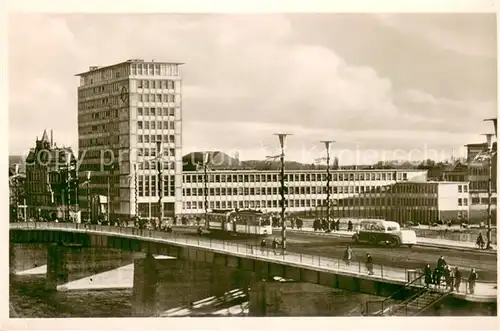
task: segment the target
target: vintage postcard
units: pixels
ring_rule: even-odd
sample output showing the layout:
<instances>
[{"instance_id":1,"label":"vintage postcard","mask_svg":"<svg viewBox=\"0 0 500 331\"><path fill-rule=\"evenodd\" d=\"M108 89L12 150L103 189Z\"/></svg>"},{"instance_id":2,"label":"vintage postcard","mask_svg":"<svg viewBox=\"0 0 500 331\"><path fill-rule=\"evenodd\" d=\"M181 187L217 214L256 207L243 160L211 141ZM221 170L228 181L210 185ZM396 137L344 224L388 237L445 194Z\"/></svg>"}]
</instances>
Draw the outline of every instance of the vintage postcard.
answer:
<instances>
[{"instance_id":1,"label":"vintage postcard","mask_svg":"<svg viewBox=\"0 0 500 331\"><path fill-rule=\"evenodd\" d=\"M431 324L448 320L448 328L458 330L453 317L471 317L478 328L497 317L497 23L494 11L437 13L329 11L217 12L136 11L122 12L11 12L8 16L8 91L9 249L9 329L32 329L54 317L69 329L80 327L77 317L99 329L108 327L97 318L113 318L113 323L157 323L183 329L187 317L196 318L198 330L228 322L241 329L243 317L273 317L293 326L296 316L307 327L307 317L323 317L330 328L344 317L369 327L371 321L395 323L390 317L428 317ZM261 328L276 328L272 319L247 319ZM349 329L349 321L338 325Z\"/></svg>"}]
</instances>

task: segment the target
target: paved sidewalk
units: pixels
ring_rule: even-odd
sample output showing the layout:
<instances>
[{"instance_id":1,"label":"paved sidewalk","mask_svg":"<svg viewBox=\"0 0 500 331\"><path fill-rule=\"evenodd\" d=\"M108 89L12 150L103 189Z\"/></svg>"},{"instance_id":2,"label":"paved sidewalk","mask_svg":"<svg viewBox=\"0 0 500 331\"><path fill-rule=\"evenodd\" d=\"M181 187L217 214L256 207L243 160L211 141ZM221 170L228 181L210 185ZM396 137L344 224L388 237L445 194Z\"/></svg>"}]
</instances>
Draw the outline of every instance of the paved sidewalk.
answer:
<instances>
[{"instance_id":1,"label":"paved sidewalk","mask_svg":"<svg viewBox=\"0 0 500 331\"><path fill-rule=\"evenodd\" d=\"M428 246L450 248L473 250L478 250L476 245L472 242L462 241L457 241L442 239L433 238L417 237L417 245ZM356 232L352 232L343 230L337 231L333 231L329 233L325 233L324 231L317 231L315 232L313 228L302 228L302 230L287 228L287 231L314 235L327 236L334 236L351 237ZM496 253L497 247L498 246L494 245L492 251Z\"/></svg>"}]
</instances>

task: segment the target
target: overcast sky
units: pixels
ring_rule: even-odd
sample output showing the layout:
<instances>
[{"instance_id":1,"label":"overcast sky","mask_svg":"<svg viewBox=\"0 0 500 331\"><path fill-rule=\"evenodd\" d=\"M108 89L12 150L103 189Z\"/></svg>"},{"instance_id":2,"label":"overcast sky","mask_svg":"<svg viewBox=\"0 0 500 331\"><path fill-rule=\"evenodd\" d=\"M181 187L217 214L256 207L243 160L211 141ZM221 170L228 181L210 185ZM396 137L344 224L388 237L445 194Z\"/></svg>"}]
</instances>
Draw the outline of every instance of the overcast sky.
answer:
<instances>
[{"instance_id":1,"label":"overcast sky","mask_svg":"<svg viewBox=\"0 0 500 331\"><path fill-rule=\"evenodd\" d=\"M332 149L343 164L355 162L363 163L382 158L437 158L449 156L453 148L456 155L464 144L481 141L480 133L492 130L491 126L481 122L484 118L496 116L496 20L494 14L401 14L395 15L333 14L259 15L82 15L15 14L9 18L9 154L25 154L45 128L53 129L56 143L77 147L77 79L74 74L87 70L89 65L106 65L133 58L183 62L183 153L199 150L220 150L233 155L237 150L241 159L261 158L274 153L279 141L271 134L278 131L294 133L287 141L287 153L291 159L310 163L324 151L318 141L328 139L339 141Z\"/></svg>"}]
</instances>

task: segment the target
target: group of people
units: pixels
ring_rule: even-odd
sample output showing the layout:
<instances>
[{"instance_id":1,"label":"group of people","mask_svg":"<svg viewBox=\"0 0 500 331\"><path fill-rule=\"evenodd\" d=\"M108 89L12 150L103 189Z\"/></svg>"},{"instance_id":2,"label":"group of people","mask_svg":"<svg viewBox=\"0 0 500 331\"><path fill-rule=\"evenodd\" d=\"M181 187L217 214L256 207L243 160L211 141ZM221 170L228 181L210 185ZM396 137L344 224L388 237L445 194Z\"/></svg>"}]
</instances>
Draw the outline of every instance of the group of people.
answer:
<instances>
[{"instance_id":1,"label":"group of people","mask_svg":"<svg viewBox=\"0 0 500 331\"><path fill-rule=\"evenodd\" d=\"M424 269L424 278L426 286L429 287L433 285L438 288L440 288L442 284L442 280L444 279L445 285L445 290L455 290L456 292L460 292L460 287L463 277L461 270L457 266L453 270L447 263L442 255L437 261L436 267L433 270L428 263ZM468 289L470 294L474 294L475 286L477 279L478 279L478 275L474 268L472 268L469 275L468 280Z\"/></svg>"},{"instance_id":2,"label":"group of people","mask_svg":"<svg viewBox=\"0 0 500 331\"><path fill-rule=\"evenodd\" d=\"M353 255L353 252L350 246L347 246L345 250L344 249L343 259L344 263L348 266L350 266ZM368 252L366 255L365 262L365 266L367 270L369 275L373 275L374 274L373 269L373 257Z\"/></svg>"},{"instance_id":3,"label":"group of people","mask_svg":"<svg viewBox=\"0 0 500 331\"><path fill-rule=\"evenodd\" d=\"M276 238L273 238L272 243L271 241L271 246L275 255L277 254L277 249L281 246L281 242ZM267 243L266 239L262 239L260 245L262 255L263 254L266 252L267 252Z\"/></svg>"},{"instance_id":4,"label":"group of people","mask_svg":"<svg viewBox=\"0 0 500 331\"><path fill-rule=\"evenodd\" d=\"M428 263L424 269L424 277L426 286L429 287L433 285L440 289L442 282L444 278L446 289L453 290L460 293L460 287L463 277L461 270L457 266L453 269L448 265L443 256L441 256L437 261L436 267L433 270ZM478 280L478 275L475 269L472 267L468 279L468 291L470 294L474 294L476 281ZM373 257L367 252L365 260L365 265L369 275L373 275ZM353 257L353 252L349 245L344 251L343 258L344 263L349 266Z\"/></svg>"},{"instance_id":5,"label":"group of people","mask_svg":"<svg viewBox=\"0 0 500 331\"><path fill-rule=\"evenodd\" d=\"M334 231L340 231L340 219L334 220L328 220L325 218L321 218L319 219L315 219L313 222L313 227L314 231L324 231L328 233ZM347 231L353 232L353 223L350 219L347 223Z\"/></svg>"}]
</instances>

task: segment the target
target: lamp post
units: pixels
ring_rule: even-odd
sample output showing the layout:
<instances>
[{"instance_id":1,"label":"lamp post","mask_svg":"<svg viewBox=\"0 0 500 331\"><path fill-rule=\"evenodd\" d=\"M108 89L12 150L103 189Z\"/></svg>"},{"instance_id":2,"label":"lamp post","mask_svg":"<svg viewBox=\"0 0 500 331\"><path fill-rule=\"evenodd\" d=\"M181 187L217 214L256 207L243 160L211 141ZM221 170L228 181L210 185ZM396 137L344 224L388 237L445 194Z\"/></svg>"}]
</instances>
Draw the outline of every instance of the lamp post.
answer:
<instances>
[{"instance_id":1,"label":"lamp post","mask_svg":"<svg viewBox=\"0 0 500 331\"><path fill-rule=\"evenodd\" d=\"M137 172L137 164L134 163L133 166L134 176L133 174L134 182L134 199L135 217L136 219L139 214L138 209L138 191Z\"/></svg>"},{"instance_id":2,"label":"lamp post","mask_svg":"<svg viewBox=\"0 0 500 331\"><path fill-rule=\"evenodd\" d=\"M19 211L19 199L20 201L19 186L20 186L19 179L21 175L18 171L18 167L16 164L15 173L11 176L9 178L9 183L12 188L13 188L12 193L14 198L13 205L15 206L16 216L16 222L19 217L18 213Z\"/></svg>"},{"instance_id":3,"label":"lamp post","mask_svg":"<svg viewBox=\"0 0 500 331\"><path fill-rule=\"evenodd\" d=\"M494 153L493 148L492 140L493 134L483 134L486 136L487 142L488 154L487 158L488 166L488 179L487 192L488 196L487 215L487 242L486 249L491 249L492 239L491 232L492 210L492 158Z\"/></svg>"},{"instance_id":4,"label":"lamp post","mask_svg":"<svg viewBox=\"0 0 500 331\"><path fill-rule=\"evenodd\" d=\"M85 183L86 184L87 194L87 213L88 211L87 219L87 223L90 224L91 222L91 208L90 191L90 187L91 175L91 171L87 171L86 175L87 179Z\"/></svg>"},{"instance_id":5,"label":"lamp post","mask_svg":"<svg viewBox=\"0 0 500 331\"><path fill-rule=\"evenodd\" d=\"M330 194L331 196L330 189L331 178L330 169L330 145L336 141L322 141L320 142L324 144L326 151L326 163L327 179L326 188L327 192L326 205L327 208L326 213L326 217L328 226L330 227Z\"/></svg>"},{"instance_id":6,"label":"lamp post","mask_svg":"<svg viewBox=\"0 0 500 331\"><path fill-rule=\"evenodd\" d=\"M286 235L285 212L286 208L285 187L285 176L284 172L285 162L285 154L284 150L285 138L291 134L284 133L277 133L274 135L278 136L281 150L280 157L280 161L281 165L280 170L280 182L281 188L280 192L281 198L281 205L282 239L282 244L283 256L286 251Z\"/></svg>"},{"instance_id":7,"label":"lamp post","mask_svg":"<svg viewBox=\"0 0 500 331\"><path fill-rule=\"evenodd\" d=\"M208 200L208 173L209 167L208 169L209 161L209 153L205 152L203 154L203 159L201 163L199 162L194 163L197 167L196 169L197 171L201 169L203 170L203 181L204 187L203 191L204 197L204 215L205 227L207 228L209 227L208 218L209 203Z\"/></svg>"},{"instance_id":8,"label":"lamp post","mask_svg":"<svg viewBox=\"0 0 500 331\"><path fill-rule=\"evenodd\" d=\"M160 216L159 222L160 226L163 221L164 217L164 211L162 199L163 197L163 179L162 175L163 165L163 154L162 143L163 142L160 141L156 142L157 152L157 160L158 182L158 191L159 201L158 199L160 215Z\"/></svg>"}]
</instances>

